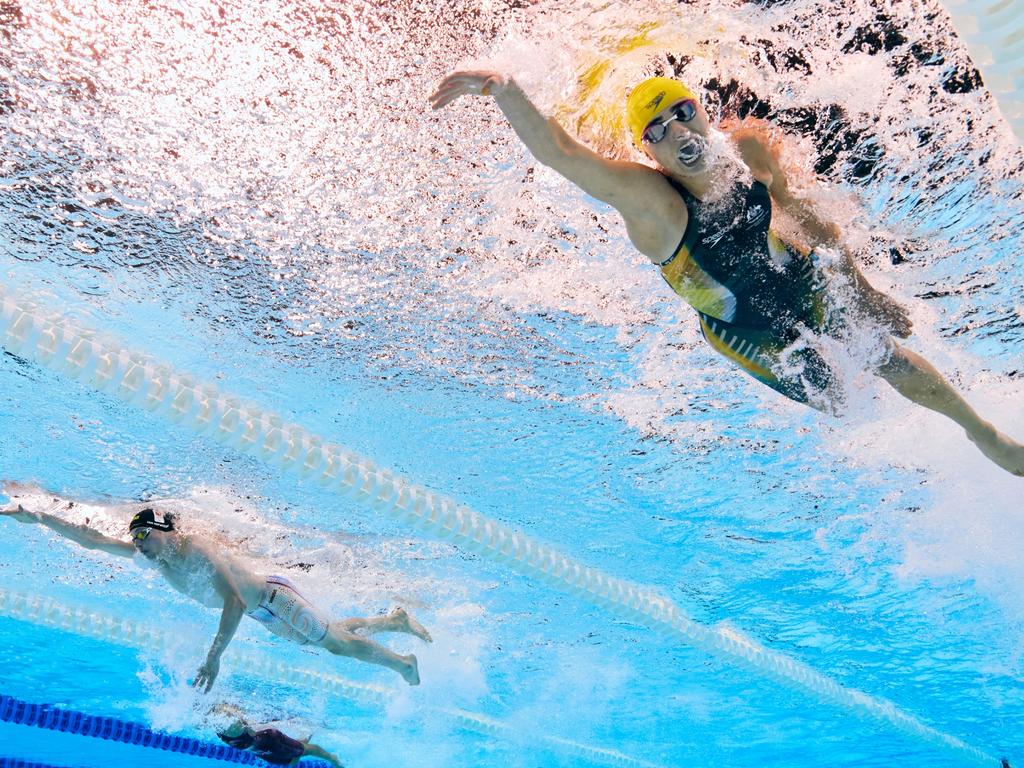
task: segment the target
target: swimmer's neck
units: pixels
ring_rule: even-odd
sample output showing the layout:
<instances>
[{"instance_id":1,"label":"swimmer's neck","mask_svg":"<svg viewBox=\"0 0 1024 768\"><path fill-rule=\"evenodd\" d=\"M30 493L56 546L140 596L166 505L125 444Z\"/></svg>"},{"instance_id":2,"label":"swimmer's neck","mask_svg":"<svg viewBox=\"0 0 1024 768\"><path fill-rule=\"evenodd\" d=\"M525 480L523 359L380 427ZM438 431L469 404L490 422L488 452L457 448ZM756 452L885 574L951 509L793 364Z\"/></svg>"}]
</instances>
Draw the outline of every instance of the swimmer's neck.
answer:
<instances>
[{"instance_id":1,"label":"swimmer's neck","mask_svg":"<svg viewBox=\"0 0 1024 768\"><path fill-rule=\"evenodd\" d=\"M705 171L698 175L685 175L677 173L670 174L671 178L682 186L692 195L698 200L702 200L708 196L715 184L714 180L710 171Z\"/></svg>"},{"instance_id":2,"label":"swimmer's neck","mask_svg":"<svg viewBox=\"0 0 1024 768\"><path fill-rule=\"evenodd\" d=\"M704 202L714 199L733 188L734 182L741 180L745 174L749 175L749 168L727 161L721 161L701 172L694 174L685 174L675 171L670 173L671 178L682 186L698 200Z\"/></svg>"}]
</instances>

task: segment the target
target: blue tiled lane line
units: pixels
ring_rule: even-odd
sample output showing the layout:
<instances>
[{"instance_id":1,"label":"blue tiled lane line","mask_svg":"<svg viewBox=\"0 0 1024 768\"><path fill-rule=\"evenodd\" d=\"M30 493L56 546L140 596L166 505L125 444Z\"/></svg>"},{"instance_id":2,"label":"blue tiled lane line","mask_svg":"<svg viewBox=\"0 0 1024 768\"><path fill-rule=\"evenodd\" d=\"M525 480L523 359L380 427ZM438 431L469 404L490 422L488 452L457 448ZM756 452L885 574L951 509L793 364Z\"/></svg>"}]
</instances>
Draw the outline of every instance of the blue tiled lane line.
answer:
<instances>
[{"instance_id":1,"label":"blue tiled lane line","mask_svg":"<svg viewBox=\"0 0 1024 768\"><path fill-rule=\"evenodd\" d=\"M234 763L261 766L270 765L251 753L227 746L153 730L143 724L124 721L117 718L91 715L46 704L31 703L0 693L0 721L130 744L144 748L156 749ZM43 764L30 763L19 759L0 757L0 768L34 768ZM300 764L309 768L330 768L325 761L309 760Z\"/></svg>"}]
</instances>

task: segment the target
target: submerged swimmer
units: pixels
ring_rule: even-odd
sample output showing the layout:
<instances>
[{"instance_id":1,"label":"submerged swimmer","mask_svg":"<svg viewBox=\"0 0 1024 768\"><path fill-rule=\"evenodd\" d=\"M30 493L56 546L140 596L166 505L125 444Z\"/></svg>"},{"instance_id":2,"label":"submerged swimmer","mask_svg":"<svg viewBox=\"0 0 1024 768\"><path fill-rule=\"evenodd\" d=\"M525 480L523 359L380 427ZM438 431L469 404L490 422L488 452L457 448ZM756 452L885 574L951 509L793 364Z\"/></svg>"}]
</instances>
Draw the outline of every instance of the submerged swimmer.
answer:
<instances>
[{"instance_id":1,"label":"submerged swimmer","mask_svg":"<svg viewBox=\"0 0 1024 768\"><path fill-rule=\"evenodd\" d=\"M834 412L842 399L834 372L814 346L815 335L835 335L858 318L882 329L884 355L872 370L908 399L957 422L988 459L1015 475L1024 476L1024 448L983 420L927 360L892 339L910 336L911 324L902 307L869 285L844 247L838 227L820 217L809 201L795 194L782 167L779 150L760 126L735 125L729 135L714 127L694 91L679 81L661 77L646 79L632 90L626 104L626 119L635 144L660 168L606 158L573 139L554 119L546 119L512 79L491 71L455 72L443 80L429 100L437 110L464 95L491 96L534 157L594 197L614 207L623 217L631 243L654 263L672 289L697 310L702 334L712 347L754 377L792 400ZM834 252L834 269L853 291L853 312L827 312L825 274L813 250ZM796 230L784 241L771 229L773 208L788 215Z\"/></svg>"},{"instance_id":2,"label":"submerged swimmer","mask_svg":"<svg viewBox=\"0 0 1024 768\"><path fill-rule=\"evenodd\" d=\"M0 510L0 514L24 523L39 523L82 546L125 557L140 555L155 566L171 587L205 605L222 610L218 632L192 685L208 692L218 675L221 657L245 614L279 636L300 644L313 644L335 654L387 667L399 673L412 686L420 683L416 656L400 656L366 637L381 632L402 632L431 643L431 634L400 607L383 617L334 620L309 602L286 577L259 575L221 543L179 530L173 515L141 504L129 524L130 542L112 538L83 525L73 524L51 513L70 510L77 502L50 494L37 487L8 482L2 488L12 501ZM50 507L45 511L26 509L20 500L48 495Z\"/></svg>"},{"instance_id":3,"label":"submerged swimmer","mask_svg":"<svg viewBox=\"0 0 1024 768\"><path fill-rule=\"evenodd\" d=\"M274 765L296 766L303 757L320 758L339 768L343 768L341 761L334 755L307 739L299 740L291 737L276 728L269 727L259 728L252 726L238 709L225 703L214 708L214 713L230 718L228 724L217 730L217 735L223 742L236 749L251 752L267 763Z\"/></svg>"}]
</instances>

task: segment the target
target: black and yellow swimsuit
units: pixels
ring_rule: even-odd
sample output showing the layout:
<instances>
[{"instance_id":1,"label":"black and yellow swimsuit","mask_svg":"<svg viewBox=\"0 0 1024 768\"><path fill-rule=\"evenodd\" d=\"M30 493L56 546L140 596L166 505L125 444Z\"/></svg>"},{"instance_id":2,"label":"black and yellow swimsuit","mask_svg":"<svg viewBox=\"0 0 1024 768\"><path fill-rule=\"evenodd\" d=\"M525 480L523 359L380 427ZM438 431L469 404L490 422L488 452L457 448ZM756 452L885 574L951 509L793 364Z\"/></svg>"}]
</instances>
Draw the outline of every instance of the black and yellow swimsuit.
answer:
<instances>
[{"instance_id":1,"label":"black and yellow swimsuit","mask_svg":"<svg viewBox=\"0 0 1024 768\"><path fill-rule=\"evenodd\" d=\"M685 234L671 257L661 264L661 273L672 289L698 311L702 333L712 347L756 378L795 401L807 403L810 394L830 389L833 380L826 362L812 348L791 349L783 362L781 353L798 339L802 328L818 333L826 330L827 314L823 291L812 254L802 253L782 242L770 228L772 208L768 188L758 180L749 185L737 182L735 190L715 203L703 203L672 179L668 179L684 200L689 216Z\"/></svg>"}]
</instances>

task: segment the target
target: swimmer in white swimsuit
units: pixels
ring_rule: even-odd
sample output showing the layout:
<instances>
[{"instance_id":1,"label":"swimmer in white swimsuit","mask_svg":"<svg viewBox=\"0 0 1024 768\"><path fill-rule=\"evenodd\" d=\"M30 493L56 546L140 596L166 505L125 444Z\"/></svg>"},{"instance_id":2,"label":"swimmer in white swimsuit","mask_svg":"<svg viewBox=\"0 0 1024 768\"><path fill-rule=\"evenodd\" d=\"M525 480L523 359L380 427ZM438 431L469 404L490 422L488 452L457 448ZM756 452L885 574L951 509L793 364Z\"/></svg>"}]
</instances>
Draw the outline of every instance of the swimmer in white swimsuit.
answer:
<instances>
[{"instance_id":1,"label":"swimmer in white swimsuit","mask_svg":"<svg viewBox=\"0 0 1024 768\"><path fill-rule=\"evenodd\" d=\"M426 642L432 642L429 632L400 607L386 616L333 620L310 603L288 579L278 576L262 577L228 549L177 529L173 515L141 504L129 525L130 542L113 538L62 518L78 502L50 494L37 487L8 482L2 488L12 501L0 510L0 515L25 523L39 523L82 546L125 557L140 554L154 565L172 587L201 603L222 610L219 628L204 664L200 668L192 685L209 692L219 670L220 659L244 615L249 615L273 633L294 642L319 646L330 652L386 667L399 673L412 686L420 683L417 658L413 655L399 655L367 637L380 632L399 632L413 635Z\"/></svg>"}]
</instances>

